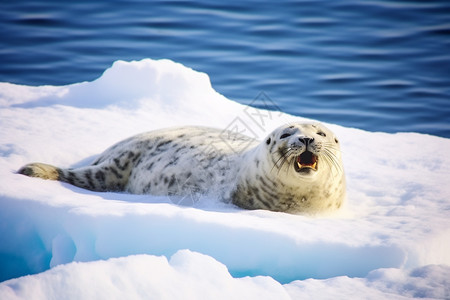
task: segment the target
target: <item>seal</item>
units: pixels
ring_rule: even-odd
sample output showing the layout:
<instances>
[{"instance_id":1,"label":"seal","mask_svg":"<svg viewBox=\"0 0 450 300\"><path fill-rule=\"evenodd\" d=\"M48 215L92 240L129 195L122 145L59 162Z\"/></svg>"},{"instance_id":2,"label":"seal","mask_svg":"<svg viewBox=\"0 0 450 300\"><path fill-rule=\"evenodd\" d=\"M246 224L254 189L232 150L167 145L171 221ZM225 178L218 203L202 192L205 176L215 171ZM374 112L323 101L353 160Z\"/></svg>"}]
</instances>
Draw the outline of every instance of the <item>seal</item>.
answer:
<instances>
[{"instance_id":1,"label":"seal","mask_svg":"<svg viewBox=\"0 0 450 300\"><path fill-rule=\"evenodd\" d=\"M277 128L262 141L258 141L247 136L231 131L202 127L188 127L163 129L140 134L115 144L100 155L91 165L74 169L65 169L41 163L34 163L23 166L17 173L33 177L62 181L89 190L102 192L109 191L120 191L138 194L167 195L208 194L215 195L244 209L261 209L293 213L306 213L313 214L338 209L344 201L346 189L345 178L339 142L334 133L319 123L292 123Z\"/></svg>"}]
</instances>

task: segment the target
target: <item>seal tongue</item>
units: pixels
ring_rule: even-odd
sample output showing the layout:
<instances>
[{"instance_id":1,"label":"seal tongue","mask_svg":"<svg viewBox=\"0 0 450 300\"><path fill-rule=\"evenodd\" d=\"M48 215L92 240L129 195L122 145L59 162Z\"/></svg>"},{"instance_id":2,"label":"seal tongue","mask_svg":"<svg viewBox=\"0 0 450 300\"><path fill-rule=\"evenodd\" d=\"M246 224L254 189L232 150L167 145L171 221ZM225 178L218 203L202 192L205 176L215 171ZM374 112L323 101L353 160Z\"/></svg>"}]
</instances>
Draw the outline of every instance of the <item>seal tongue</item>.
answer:
<instances>
[{"instance_id":1,"label":"seal tongue","mask_svg":"<svg viewBox=\"0 0 450 300\"><path fill-rule=\"evenodd\" d=\"M316 170L317 164L317 156L312 153L308 151L306 151L297 157L297 165L300 169L305 168L311 168L315 170Z\"/></svg>"}]
</instances>

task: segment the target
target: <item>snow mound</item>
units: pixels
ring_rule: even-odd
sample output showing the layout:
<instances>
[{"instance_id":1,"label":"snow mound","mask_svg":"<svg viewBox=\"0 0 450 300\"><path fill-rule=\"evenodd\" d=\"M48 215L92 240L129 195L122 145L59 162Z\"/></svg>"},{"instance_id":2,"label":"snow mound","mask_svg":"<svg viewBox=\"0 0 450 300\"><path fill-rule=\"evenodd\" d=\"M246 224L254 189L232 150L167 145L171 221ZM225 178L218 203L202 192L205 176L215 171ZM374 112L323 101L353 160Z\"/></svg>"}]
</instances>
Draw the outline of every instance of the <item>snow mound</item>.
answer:
<instances>
[{"instance_id":1,"label":"snow mound","mask_svg":"<svg viewBox=\"0 0 450 300\"><path fill-rule=\"evenodd\" d=\"M287 293L279 283L269 277L233 279L224 266L210 257L186 250L175 253L168 262L167 257L159 257L147 255L130 256L123 258L87 263L74 263L53 269L35 276L28 276L21 279L8 281L0 287L0 295L11 299L58 299L63 295L71 299L146 299L150 298L155 299L230 299L234 298L259 299L273 299L284 296L288 300ZM95 282L95 287L90 289L85 288ZM259 289L262 285L264 290Z\"/></svg>"},{"instance_id":2,"label":"snow mound","mask_svg":"<svg viewBox=\"0 0 450 300\"><path fill-rule=\"evenodd\" d=\"M282 285L270 277L265 276L233 278L225 266L208 256L186 250L180 250L169 259L163 256L139 255L86 263L73 263L57 267L40 274L7 281L0 285L0 298L5 299L122 299L281 299L349 299L353 298L376 299L407 299L411 297L444 299L450 295L450 266L427 266L408 272L397 269L382 269L374 271L365 278L350 278L345 276L322 280L295 281L289 284Z\"/></svg>"},{"instance_id":3,"label":"snow mound","mask_svg":"<svg viewBox=\"0 0 450 300\"><path fill-rule=\"evenodd\" d=\"M411 297L449 297L448 285L450 258L450 202L449 139L414 133L375 133L327 124L340 138L348 186L348 198L345 208L334 214L315 218L264 211L246 211L207 197L195 200L116 193L94 193L62 183L29 178L15 173L25 163L39 161L65 167L86 165L113 143L140 132L171 126L200 125L240 131L261 139L280 124L304 119L276 112L243 106L220 95L212 88L208 76L168 60L144 60L136 62L118 61L97 80L58 87L52 86L32 87L0 82L0 280L9 280L0 284L0 298L27 298L27 293L62 294L64 288L73 292L68 298L88 298L97 293L109 299L110 293L121 286L132 295L165 293L171 299L179 294L194 298L199 295L242 295L261 299L259 289L268 297L276 293L279 298L317 293L326 287L338 294L367 293L373 297L390 293ZM254 97L259 107L276 107L276 103L263 93ZM90 285L96 273L101 279L98 288ZM230 286L229 293L223 292L223 286ZM36 275L13 279L28 274Z\"/></svg>"}]
</instances>

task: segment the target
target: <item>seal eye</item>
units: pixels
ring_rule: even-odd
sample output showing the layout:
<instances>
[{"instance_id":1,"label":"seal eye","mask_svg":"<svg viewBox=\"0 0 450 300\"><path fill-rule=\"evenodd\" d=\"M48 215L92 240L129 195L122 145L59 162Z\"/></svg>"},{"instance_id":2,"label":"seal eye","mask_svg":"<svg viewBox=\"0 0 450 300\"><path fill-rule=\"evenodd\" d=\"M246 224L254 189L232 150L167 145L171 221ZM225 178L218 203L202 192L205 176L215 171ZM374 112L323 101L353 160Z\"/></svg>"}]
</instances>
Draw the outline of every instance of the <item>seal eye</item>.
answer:
<instances>
[{"instance_id":1,"label":"seal eye","mask_svg":"<svg viewBox=\"0 0 450 300\"><path fill-rule=\"evenodd\" d=\"M266 142L267 145L269 145L271 141L271 138L268 138Z\"/></svg>"},{"instance_id":2,"label":"seal eye","mask_svg":"<svg viewBox=\"0 0 450 300\"><path fill-rule=\"evenodd\" d=\"M320 131L321 132L316 133L321 136L326 137L326 134L324 132Z\"/></svg>"},{"instance_id":3,"label":"seal eye","mask_svg":"<svg viewBox=\"0 0 450 300\"><path fill-rule=\"evenodd\" d=\"M336 138L334 139L336 143L339 143L338 139Z\"/></svg>"},{"instance_id":4,"label":"seal eye","mask_svg":"<svg viewBox=\"0 0 450 300\"><path fill-rule=\"evenodd\" d=\"M286 134L281 135L281 137L279 138L283 139L288 137L292 135L293 134L284 133Z\"/></svg>"}]
</instances>

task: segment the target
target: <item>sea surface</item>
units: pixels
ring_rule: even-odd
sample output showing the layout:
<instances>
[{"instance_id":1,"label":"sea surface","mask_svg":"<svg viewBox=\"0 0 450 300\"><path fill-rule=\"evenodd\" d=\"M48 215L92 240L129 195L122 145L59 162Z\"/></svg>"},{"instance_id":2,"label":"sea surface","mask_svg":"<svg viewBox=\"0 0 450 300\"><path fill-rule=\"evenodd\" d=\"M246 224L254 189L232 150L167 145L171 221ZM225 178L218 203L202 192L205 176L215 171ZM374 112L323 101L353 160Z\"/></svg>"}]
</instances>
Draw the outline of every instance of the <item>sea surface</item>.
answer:
<instances>
[{"instance_id":1,"label":"sea surface","mask_svg":"<svg viewBox=\"0 0 450 300\"><path fill-rule=\"evenodd\" d=\"M26 85L63 85L96 79L116 60L131 60L167 58L208 74L215 89L228 98L246 104L258 106L261 95L270 98L275 108L291 114L370 131L399 132L419 132L450 138L450 1L357 1L353 0L317 1L169 1L116 1L112 0L56 1L0 0L0 81Z\"/></svg>"}]
</instances>

